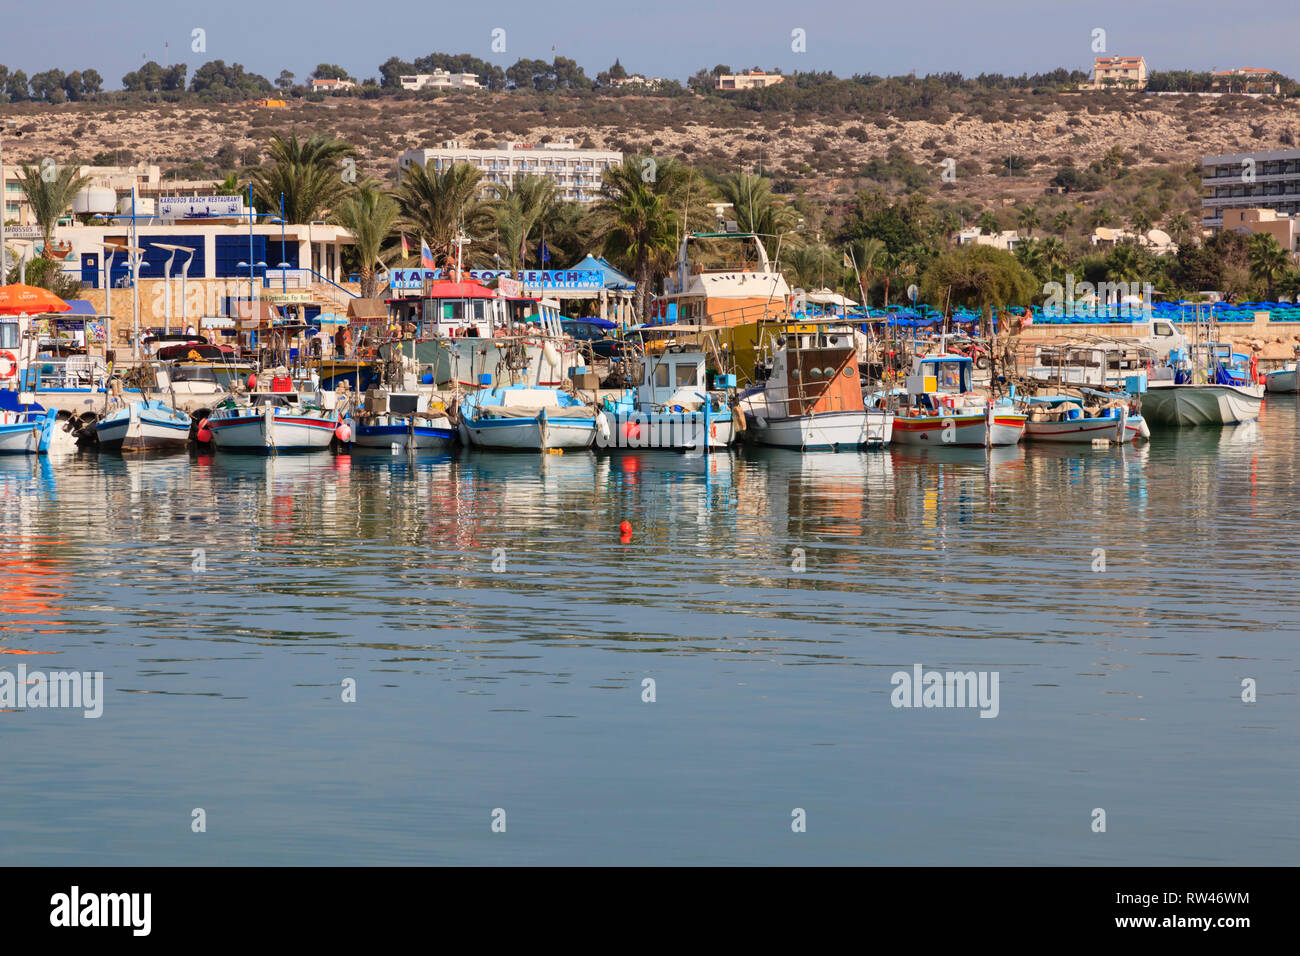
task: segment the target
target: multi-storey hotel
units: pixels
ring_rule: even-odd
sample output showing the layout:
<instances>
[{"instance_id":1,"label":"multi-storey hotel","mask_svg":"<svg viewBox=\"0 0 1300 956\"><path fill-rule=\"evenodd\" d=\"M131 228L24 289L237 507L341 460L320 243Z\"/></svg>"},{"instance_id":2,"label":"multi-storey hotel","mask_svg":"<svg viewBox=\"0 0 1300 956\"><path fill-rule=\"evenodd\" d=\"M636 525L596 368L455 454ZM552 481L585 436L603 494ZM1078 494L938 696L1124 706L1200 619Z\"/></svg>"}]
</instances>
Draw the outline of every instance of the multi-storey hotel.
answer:
<instances>
[{"instance_id":1,"label":"multi-storey hotel","mask_svg":"<svg viewBox=\"0 0 1300 956\"><path fill-rule=\"evenodd\" d=\"M603 169L623 163L622 152L579 148L570 140L561 140L544 144L500 143L494 148L468 148L455 141L446 141L441 148L407 150L398 158L399 172L413 163L441 170L455 163L465 163L482 170L484 194L489 194L492 184L507 185L515 176L532 175L543 176L555 181L560 198L567 201L590 202L598 198Z\"/></svg>"},{"instance_id":2,"label":"multi-storey hotel","mask_svg":"<svg viewBox=\"0 0 1300 956\"><path fill-rule=\"evenodd\" d=\"M1222 229L1225 209L1270 209L1278 213L1294 215L1300 213L1300 148L1249 153L1205 156L1202 160L1202 185L1208 190L1202 202L1202 223L1206 228Z\"/></svg>"}]
</instances>

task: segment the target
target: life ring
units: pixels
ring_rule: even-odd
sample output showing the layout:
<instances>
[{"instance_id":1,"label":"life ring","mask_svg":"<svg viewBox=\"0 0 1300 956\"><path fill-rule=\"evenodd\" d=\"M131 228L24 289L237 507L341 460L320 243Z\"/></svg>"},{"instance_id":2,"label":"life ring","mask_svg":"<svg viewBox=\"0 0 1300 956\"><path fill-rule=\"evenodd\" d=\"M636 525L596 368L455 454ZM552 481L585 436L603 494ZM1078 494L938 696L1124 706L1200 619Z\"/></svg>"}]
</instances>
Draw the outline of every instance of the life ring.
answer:
<instances>
[{"instance_id":1,"label":"life ring","mask_svg":"<svg viewBox=\"0 0 1300 956\"><path fill-rule=\"evenodd\" d=\"M0 380L8 379L14 376L18 370L18 362L16 357L10 351L0 351L0 361L5 361L9 363L7 370L0 374Z\"/></svg>"}]
</instances>

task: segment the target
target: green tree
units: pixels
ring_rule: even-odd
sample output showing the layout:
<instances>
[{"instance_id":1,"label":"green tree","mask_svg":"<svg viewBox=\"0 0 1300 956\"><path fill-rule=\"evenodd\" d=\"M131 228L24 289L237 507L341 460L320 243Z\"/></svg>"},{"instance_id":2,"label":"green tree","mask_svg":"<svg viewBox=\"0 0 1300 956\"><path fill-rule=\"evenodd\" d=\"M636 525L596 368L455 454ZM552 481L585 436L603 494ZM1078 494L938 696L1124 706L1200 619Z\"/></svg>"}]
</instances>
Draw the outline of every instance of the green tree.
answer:
<instances>
[{"instance_id":1,"label":"green tree","mask_svg":"<svg viewBox=\"0 0 1300 956\"><path fill-rule=\"evenodd\" d=\"M5 87L6 94L11 102L24 102L30 99L28 75L20 69L9 74Z\"/></svg>"},{"instance_id":2,"label":"green tree","mask_svg":"<svg viewBox=\"0 0 1300 956\"><path fill-rule=\"evenodd\" d=\"M395 201L370 184L362 184L338 205L332 219L353 233L353 250L357 258L362 297L373 298L378 294L377 270L392 261L400 249L388 246L401 211Z\"/></svg>"},{"instance_id":3,"label":"green tree","mask_svg":"<svg viewBox=\"0 0 1300 956\"><path fill-rule=\"evenodd\" d=\"M795 228L798 218L794 210L771 191L771 180L757 175L738 172L724 177L717 185L722 200L731 203L733 215L741 232L754 233L766 239L779 237Z\"/></svg>"},{"instance_id":4,"label":"green tree","mask_svg":"<svg viewBox=\"0 0 1300 956\"><path fill-rule=\"evenodd\" d=\"M78 166L66 165L54 168L52 176L40 167L23 165L20 170L19 180L41 231L43 242L43 254L45 258L53 259L51 236L58 219L70 209L74 195L90 182L90 177L80 175Z\"/></svg>"},{"instance_id":5,"label":"green tree","mask_svg":"<svg viewBox=\"0 0 1300 956\"><path fill-rule=\"evenodd\" d=\"M1273 299L1278 280L1284 277L1294 266L1293 260L1287 251L1280 246L1274 237L1266 233L1251 235L1247 241L1247 253L1249 261L1249 272L1252 279L1265 285L1267 298Z\"/></svg>"},{"instance_id":6,"label":"green tree","mask_svg":"<svg viewBox=\"0 0 1300 956\"><path fill-rule=\"evenodd\" d=\"M321 214L335 208L349 191L349 184L345 181L343 159L352 157L353 147L342 141L319 135L300 141L294 132L287 140L280 133L274 133L268 146L270 165L255 170L252 178L256 205L263 210L279 210L281 194L284 198L284 213L289 222L302 224L320 218Z\"/></svg>"},{"instance_id":7,"label":"green tree","mask_svg":"<svg viewBox=\"0 0 1300 956\"><path fill-rule=\"evenodd\" d=\"M978 228L984 233L994 235L998 234L1001 230L1001 225L995 214L990 210L985 210L980 216L977 221Z\"/></svg>"},{"instance_id":8,"label":"green tree","mask_svg":"<svg viewBox=\"0 0 1300 956\"><path fill-rule=\"evenodd\" d=\"M1029 205L1018 211L1018 222L1021 227L1025 229L1028 236L1032 237L1034 229L1039 227L1040 220L1037 208L1033 205Z\"/></svg>"},{"instance_id":9,"label":"green tree","mask_svg":"<svg viewBox=\"0 0 1300 956\"><path fill-rule=\"evenodd\" d=\"M455 163L442 170L416 164L406 165L395 197L400 208L400 224L426 240L437 264L448 266L456 261L456 240L463 234L477 233L481 236L492 228L491 208L480 196L482 173L477 169L465 163Z\"/></svg>"},{"instance_id":10,"label":"green tree","mask_svg":"<svg viewBox=\"0 0 1300 956\"><path fill-rule=\"evenodd\" d=\"M539 234L551 221L559 205L556 186L553 180L535 175L514 176L508 184L493 184L491 188L494 194L493 212L498 238L498 252L513 270L526 269L530 242L534 238L542 238Z\"/></svg>"},{"instance_id":11,"label":"green tree","mask_svg":"<svg viewBox=\"0 0 1300 956\"><path fill-rule=\"evenodd\" d=\"M1068 210L1060 210L1053 218L1053 230L1063 238L1068 232L1072 224L1073 217Z\"/></svg>"},{"instance_id":12,"label":"green tree","mask_svg":"<svg viewBox=\"0 0 1300 956\"><path fill-rule=\"evenodd\" d=\"M335 64L323 63L319 63L311 74L311 78L318 79L326 79L349 80L354 79L341 67Z\"/></svg>"},{"instance_id":13,"label":"green tree","mask_svg":"<svg viewBox=\"0 0 1300 956\"><path fill-rule=\"evenodd\" d=\"M985 334L991 329L992 308L1028 304L1038 289L1033 278L1011 253L989 246L973 244L950 250L940 255L924 273L921 284L922 295L925 301L962 305L981 310Z\"/></svg>"},{"instance_id":14,"label":"green tree","mask_svg":"<svg viewBox=\"0 0 1300 956\"><path fill-rule=\"evenodd\" d=\"M649 299L656 274L666 272L673 259L682 221L678 211L678 201L690 186L690 176L676 162L668 161L658 162L653 176L645 177L641 157L627 156L622 164L604 169L600 197L592 211L596 238L602 242L605 255L617 266L625 270L635 281L639 315L645 316L648 312Z\"/></svg>"}]
</instances>

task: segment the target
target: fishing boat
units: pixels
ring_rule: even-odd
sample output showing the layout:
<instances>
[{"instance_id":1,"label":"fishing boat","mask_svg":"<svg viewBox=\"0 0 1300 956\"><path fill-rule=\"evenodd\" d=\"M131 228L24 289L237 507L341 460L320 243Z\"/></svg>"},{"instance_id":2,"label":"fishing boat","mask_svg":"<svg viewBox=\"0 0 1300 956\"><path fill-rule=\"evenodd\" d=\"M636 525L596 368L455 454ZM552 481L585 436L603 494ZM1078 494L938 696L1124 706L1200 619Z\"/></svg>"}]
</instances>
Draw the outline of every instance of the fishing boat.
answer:
<instances>
[{"instance_id":1,"label":"fishing boat","mask_svg":"<svg viewBox=\"0 0 1300 956\"><path fill-rule=\"evenodd\" d=\"M1101 402L1068 395L1046 395L1027 398L1023 406L1028 415L1024 434L1025 440L1085 444L1100 440L1120 444L1130 440L1128 427L1128 405L1122 402Z\"/></svg>"},{"instance_id":2,"label":"fishing boat","mask_svg":"<svg viewBox=\"0 0 1300 956\"><path fill-rule=\"evenodd\" d=\"M424 382L441 387L478 387L483 375L489 375L493 386L515 384L543 387L561 387L572 369L583 364L577 343L565 338L557 300L520 297L508 299L476 281L429 280L421 297L416 301L400 299L389 302L401 326L415 326L414 336L384 346L381 351L387 360L402 355L419 367Z\"/></svg>"},{"instance_id":3,"label":"fishing boat","mask_svg":"<svg viewBox=\"0 0 1300 956\"><path fill-rule=\"evenodd\" d=\"M604 413L560 389L516 385L483 389L465 397L459 405L459 431L465 444L487 449L548 451L552 449L591 448L599 430L609 431L609 422Z\"/></svg>"},{"instance_id":4,"label":"fishing boat","mask_svg":"<svg viewBox=\"0 0 1300 956\"><path fill-rule=\"evenodd\" d=\"M1263 373L1263 381L1266 391L1280 393L1291 393L1300 392L1300 374L1297 369L1298 362L1288 366ZM1300 346L1295 346L1296 353L1300 354Z\"/></svg>"},{"instance_id":5,"label":"fishing boat","mask_svg":"<svg viewBox=\"0 0 1300 956\"><path fill-rule=\"evenodd\" d=\"M243 403L228 399L217 406L208 418L199 423L199 438L209 438L214 448L220 451L270 454L325 449L337 434L341 441L350 438L350 429L342 424L334 393L323 392L311 401L292 391L251 392Z\"/></svg>"},{"instance_id":6,"label":"fishing boat","mask_svg":"<svg viewBox=\"0 0 1300 956\"><path fill-rule=\"evenodd\" d=\"M860 381L857 347L850 328L837 319L784 324L770 342L772 358L765 382L743 394L740 405L746 419L746 430L758 442L769 446L803 449L850 449L885 446L892 440L895 418L887 409L866 406Z\"/></svg>"},{"instance_id":7,"label":"fishing boat","mask_svg":"<svg viewBox=\"0 0 1300 956\"><path fill-rule=\"evenodd\" d=\"M126 403L104 415L93 427L96 439L101 449L111 451L147 451L160 452L185 450L188 445L192 422L188 415L157 399L143 399Z\"/></svg>"},{"instance_id":8,"label":"fishing boat","mask_svg":"<svg viewBox=\"0 0 1300 956\"><path fill-rule=\"evenodd\" d=\"M1262 404L1265 386L1256 383L1246 367L1247 357L1232 352L1230 346L1212 342L1171 350L1168 364L1153 376L1143 400L1144 415L1152 425L1170 427L1190 427L1204 425L1228 425L1257 420Z\"/></svg>"},{"instance_id":9,"label":"fishing boat","mask_svg":"<svg viewBox=\"0 0 1300 956\"><path fill-rule=\"evenodd\" d=\"M457 432L440 403L431 410L429 395L423 392L390 392L379 388L366 391L363 409L354 422L353 444L360 447L402 450L440 450L448 448L456 438Z\"/></svg>"},{"instance_id":10,"label":"fishing boat","mask_svg":"<svg viewBox=\"0 0 1300 956\"><path fill-rule=\"evenodd\" d=\"M58 411L54 409L35 409L26 411L14 411L0 410L0 454L48 454L60 431L58 427ZM76 439L70 439L74 448Z\"/></svg>"},{"instance_id":11,"label":"fishing boat","mask_svg":"<svg viewBox=\"0 0 1300 956\"><path fill-rule=\"evenodd\" d=\"M681 451L728 447L735 436L732 405L724 391L707 392L705 352L672 350L646 354L642 362L642 383L635 389L627 389L616 399L605 399L604 409L611 419L609 434L598 432L597 447L604 449L667 449Z\"/></svg>"},{"instance_id":12,"label":"fishing boat","mask_svg":"<svg viewBox=\"0 0 1300 956\"><path fill-rule=\"evenodd\" d=\"M1027 415L1007 400L995 401L971 388L972 358L965 356L942 354L914 357L910 376L906 380L908 406L897 414L894 424L895 439L898 444L969 447L1006 446L1018 444L1025 431Z\"/></svg>"}]
</instances>

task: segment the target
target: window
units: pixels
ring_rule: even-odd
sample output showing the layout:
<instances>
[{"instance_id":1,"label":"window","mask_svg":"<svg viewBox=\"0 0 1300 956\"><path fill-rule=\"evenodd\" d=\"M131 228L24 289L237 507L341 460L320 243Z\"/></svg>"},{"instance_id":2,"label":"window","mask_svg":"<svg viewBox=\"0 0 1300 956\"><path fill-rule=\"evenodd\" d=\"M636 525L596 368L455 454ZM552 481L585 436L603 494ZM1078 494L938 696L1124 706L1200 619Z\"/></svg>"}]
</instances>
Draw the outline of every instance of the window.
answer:
<instances>
[{"instance_id":1,"label":"window","mask_svg":"<svg viewBox=\"0 0 1300 956\"><path fill-rule=\"evenodd\" d=\"M459 321L463 319L464 315L463 308L463 303L458 301L444 301L442 304L442 319Z\"/></svg>"},{"instance_id":2,"label":"window","mask_svg":"<svg viewBox=\"0 0 1300 956\"><path fill-rule=\"evenodd\" d=\"M662 364L655 367L654 381L655 387L667 387L669 384L669 366Z\"/></svg>"},{"instance_id":3,"label":"window","mask_svg":"<svg viewBox=\"0 0 1300 956\"><path fill-rule=\"evenodd\" d=\"M693 364L680 364L676 366L676 386L680 388L685 387L698 386L697 373L697 367Z\"/></svg>"}]
</instances>

